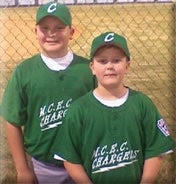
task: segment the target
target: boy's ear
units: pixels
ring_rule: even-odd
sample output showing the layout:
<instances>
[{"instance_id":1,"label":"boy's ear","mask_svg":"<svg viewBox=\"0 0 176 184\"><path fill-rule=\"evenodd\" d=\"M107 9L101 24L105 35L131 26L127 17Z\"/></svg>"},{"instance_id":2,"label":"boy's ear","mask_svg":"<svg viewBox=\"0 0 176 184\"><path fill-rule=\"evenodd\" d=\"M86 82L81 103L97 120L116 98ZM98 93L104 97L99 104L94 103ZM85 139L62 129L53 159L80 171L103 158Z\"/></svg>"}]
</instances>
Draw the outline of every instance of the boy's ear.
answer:
<instances>
[{"instance_id":1,"label":"boy's ear","mask_svg":"<svg viewBox=\"0 0 176 184\"><path fill-rule=\"evenodd\" d=\"M35 25L34 31L37 39L37 27Z\"/></svg>"},{"instance_id":2,"label":"boy's ear","mask_svg":"<svg viewBox=\"0 0 176 184\"><path fill-rule=\"evenodd\" d=\"M75 30L72 26L70 29L70 40L74 39L73 38L74 32L75 34Z\"/></svg>"},{"instance_id":3,"label":"boy's ear","mask_svg":"<svg viewBox=\"0 0 176 184\"><path fill-rule=\"evenodd\" d=\"M35 26L34 31L37 36L37 26Z\"/></svg>"},{"instance_id":4,"label":"boy's ear","mask_svg":"<svg viewBox=\"0 0 176 184\"><path fill-rule=\"evenodd\" d=\"M127 68L128 69L130 67L131 63L132 62L128 61Z\"/></svg>"},{"instance_id":5,"label":"boy's ear","mask_svg":"<svg viewBox=\"0 0 176 184\"><path fill-rule=\"evenodd\" d=\"M90 69L92 69L92 66L93 64L91 60L89 64Z\"/></svg>"},{"instance_id":6,"label":"boy's ear","mask_svg":"<svg viewBox=\"0 0 176 184\"><path fill-rule=\"evenodd\" d=\"M94 64L92 60L91 59L89 66L91 70L93 75L95 75L94 70Z\"/></svg>"},{"instance_id":7,"label":"boy's ear","mask_svg":"<svg viewBox=\"0 0 176 184\"><path fill-rule=\"evenodd\" d=\"M129 61L127 61L126 70L126 72L127 74L130 67L131 62Z\"/></svg>"}]
</instances>

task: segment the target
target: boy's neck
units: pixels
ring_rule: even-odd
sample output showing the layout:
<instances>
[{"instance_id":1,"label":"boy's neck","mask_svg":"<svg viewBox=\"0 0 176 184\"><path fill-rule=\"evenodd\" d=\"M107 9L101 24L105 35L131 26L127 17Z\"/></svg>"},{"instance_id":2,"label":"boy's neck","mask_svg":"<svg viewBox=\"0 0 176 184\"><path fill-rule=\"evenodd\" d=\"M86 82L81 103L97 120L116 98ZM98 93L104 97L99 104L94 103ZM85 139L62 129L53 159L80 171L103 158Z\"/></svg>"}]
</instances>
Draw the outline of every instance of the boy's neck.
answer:
<instances>
[{"instance_id":1,"label":"boy's neck","mask_svg":"<svg viewBox=\"0 0 176 184\"><path fill-rule=\"evenodd\" d=\"M102 86L100 87L99 85L94 91L95 94L101 98L107 100L114 100L122 97L128 92L128 88L124 86L121 87L117 89L118 88L114 89L107 89Z\"/></svg>"},{"instance_id":2,"label":"boy's neck","mask_svg":"<svg viewBox=\"0 0 176 184\"><path fill-rule=\"evenodd\" d=\"M66 56L65 56L61 58L50 58L41 53L41 56L42 60L46 65L49 69L56 71L65 70L70 64L73 60L74 57L72 52L70 51L69 51Z\"/></svg>"},{"instance_id":3,"label":"boy's neck","mask_svg":"<svg viewBox=\"0 0 176 184\"><path fill-rule=\"evenodd\" d=\"M47 53L43 51L41 53L45 56L49 58L56 59L57 58L61 58L65 57L68 53L69 51L68 50L64 52L54 52L56 51L52 52L49 52Z\"/></svg>"}]
</instances>

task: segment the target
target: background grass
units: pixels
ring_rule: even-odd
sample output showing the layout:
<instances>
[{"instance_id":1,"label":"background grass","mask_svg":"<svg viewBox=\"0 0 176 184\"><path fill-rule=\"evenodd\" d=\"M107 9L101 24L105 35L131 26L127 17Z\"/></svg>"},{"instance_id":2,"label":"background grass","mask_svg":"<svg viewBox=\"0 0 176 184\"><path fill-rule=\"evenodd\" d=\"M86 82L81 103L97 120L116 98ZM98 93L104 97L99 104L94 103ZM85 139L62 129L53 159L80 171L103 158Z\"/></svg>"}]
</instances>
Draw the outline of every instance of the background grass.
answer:
<instances>
[{"instance_id":1,"label":"background grass","mask_svg":"<svg viewBox=\"0 0 176 184\"><path fill-rule=\"evenodd\" d=\"M176 71L175 54L175 7L173 3L163 4L147 3L149 4L136 4L90 5L70 6L73 17L73 26L75 29L74 39L70 43L70 48L80 55L89 57L90 45L93 38L102 32L112 30L127 37L128 43L132 57L130 73L127 76L125 84L135 89L143 91L154 101L161 113L168 123L172 136L176 138L175 132L176 130L175 125L176 120L175 116L176 112L176 79L175 75ZM25 7L21 8L8 8L0 9L0 59L0 100L10 75L15 66L24 59L31 56L39 51L38 43L35 37L34 31L36 7ZM2 119L0 119L0 130L1 136L0 143L1 147L0 152L0 178L1 183L15 183L15 178L16 174L12 160L9 152L4 134ZM176 183L175 153L167 157L162 166L158 183Z\"/></svg>"}]
</instances>

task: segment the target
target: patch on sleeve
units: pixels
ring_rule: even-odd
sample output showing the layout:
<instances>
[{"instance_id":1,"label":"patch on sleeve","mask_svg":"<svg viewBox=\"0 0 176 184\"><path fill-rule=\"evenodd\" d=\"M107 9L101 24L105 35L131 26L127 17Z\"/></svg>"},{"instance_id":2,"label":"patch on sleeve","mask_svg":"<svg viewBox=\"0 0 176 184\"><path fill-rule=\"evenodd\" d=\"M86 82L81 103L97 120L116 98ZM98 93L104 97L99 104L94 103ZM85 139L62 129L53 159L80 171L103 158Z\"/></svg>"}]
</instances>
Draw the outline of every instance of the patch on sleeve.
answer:
<instances>
[{"instance_id":1,"label":"patch on sleeve","mask_svg":"<svg viewBox=\"0 0 176 184\"><path fill-rule=\"evenodd\" d=\"M157 121L157 126L162 133L166 136L169 136L170 134L166 124L164 120L165 119L161 119Z\"/></svg>"}]
</instances>

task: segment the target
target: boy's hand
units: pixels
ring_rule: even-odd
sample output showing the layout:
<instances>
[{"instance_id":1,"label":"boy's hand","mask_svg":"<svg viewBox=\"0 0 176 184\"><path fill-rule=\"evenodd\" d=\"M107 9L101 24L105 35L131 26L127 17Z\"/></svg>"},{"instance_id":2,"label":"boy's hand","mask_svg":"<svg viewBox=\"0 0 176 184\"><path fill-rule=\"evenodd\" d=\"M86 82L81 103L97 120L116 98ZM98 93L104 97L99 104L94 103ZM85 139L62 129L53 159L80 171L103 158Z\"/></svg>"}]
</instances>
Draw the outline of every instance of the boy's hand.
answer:
<instances>
[{"instance_id":1,"label":"boy's hand","mask_svg":"<svg viewBox=\"0 0 176 184\"><path fill-rule=\"evenodd\" d=\"M28 169L17 173L17 183L20 184L38 184L37 178L35 174L31 169Z\"/></svg>"}]
</instances>

